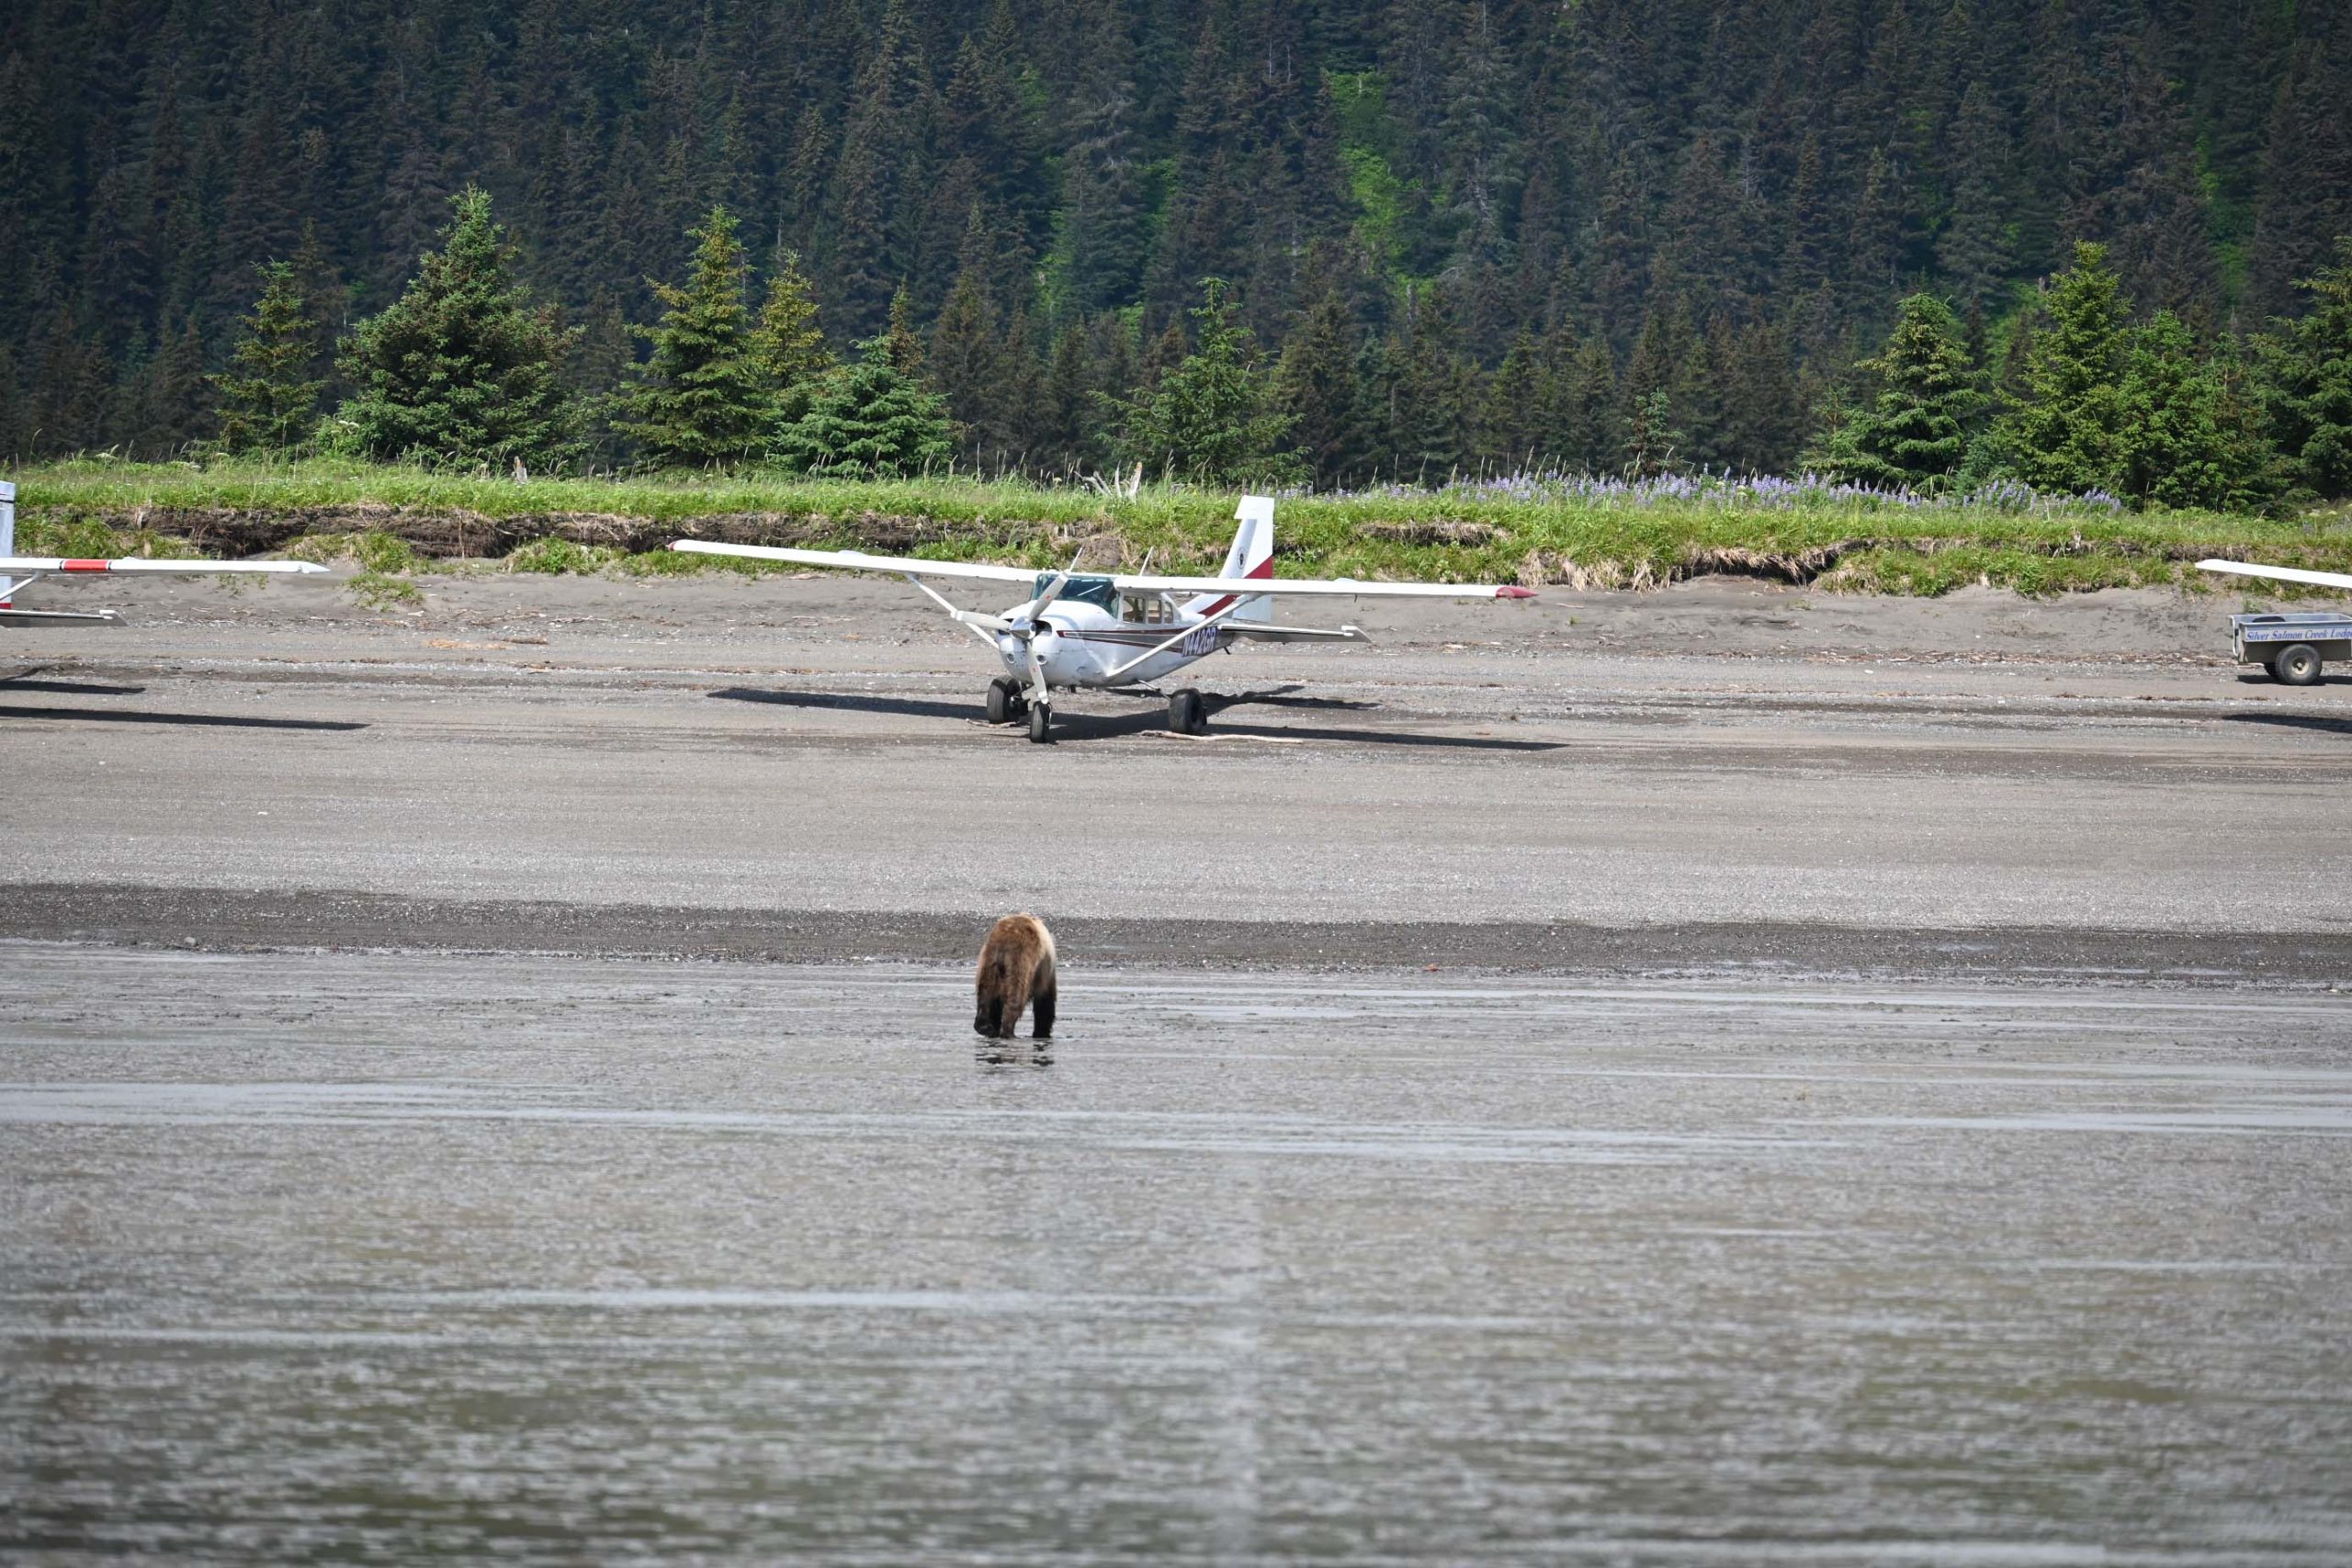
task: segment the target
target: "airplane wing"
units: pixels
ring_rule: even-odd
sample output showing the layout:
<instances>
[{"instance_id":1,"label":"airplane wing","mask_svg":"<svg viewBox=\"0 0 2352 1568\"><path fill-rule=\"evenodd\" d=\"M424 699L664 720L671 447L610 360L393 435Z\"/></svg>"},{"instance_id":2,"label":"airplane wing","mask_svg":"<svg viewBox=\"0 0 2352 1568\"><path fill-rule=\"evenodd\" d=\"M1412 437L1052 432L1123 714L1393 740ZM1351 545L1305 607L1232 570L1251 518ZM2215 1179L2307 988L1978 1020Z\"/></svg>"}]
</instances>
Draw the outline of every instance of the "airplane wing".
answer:
<instances>
[{"instance_id":1,"label":"airplane wing","mask_svg":"<svg viewBox=\"0 0 2352 1568\"><path fill-rule=\"evenodd\" d=\"M59 611L25 610L14 606L14 595L51 574L319 574L328 570L324 566L300 561L223 561L208 559L85 558L0 555L0 625L30 626L73 623L118 624L116 613L103 610ZM0 544L4 544L12 529L6 517L0 515Z\"/></svg>"},{"instance_id":2,"label":"airplane wing","mask_svg":"<svg viewBox=\"0 0 2352 1568\"><path fill-rule=\"evenodd\" d=\"M2352 575L2274 567L2207 558L2197 563L2199 569L2209 571L2346 590L2352 590Z\"/></svg>"},{"instance_id":3,"label":"airplane wing","mask_svg":"<svg viewBox=\"0 0 2352 1568\"><path fill-rule=\"evenodd\" d=\"M1336 580L1110 575L1118 591L1140 593L1211 594L1234 593L1246 586L1246 595L1403 596L1510 599L1533 597L1533 591L1514 585L1383 582ZM684 552L741 557L858 571L1030 583L1040 574L1034 570L922 558L876 556L856 551L822 551L678 539L671 547Z\"/></svg>"},{"instance_id":4,"label":"airplane wing","mask_svg":"<svg viewBox=\"0 0 2352 1568\"><path fill-rule=\"evenodd\" d=\"M670 547L680 552L726 556L899 576L925 576L1033 584L1039 573L1032 569L922 558L877 556L857 551L825 551L681 539Z\"/></svg>"},{"instance_id":5,"label":"airplane wing","mask_svg":"<svg viewBox=\"0 0 2352 1568\"><path fill-rule=\"evenodd\" d=\"M111 559L0 556L0 573L26 572L41 574L125 573L201 574L231 573L319 574L329 569L313 563L298 561L222 561L204 559L151 559L133 558Z\"/></svg>"}]
</instances>

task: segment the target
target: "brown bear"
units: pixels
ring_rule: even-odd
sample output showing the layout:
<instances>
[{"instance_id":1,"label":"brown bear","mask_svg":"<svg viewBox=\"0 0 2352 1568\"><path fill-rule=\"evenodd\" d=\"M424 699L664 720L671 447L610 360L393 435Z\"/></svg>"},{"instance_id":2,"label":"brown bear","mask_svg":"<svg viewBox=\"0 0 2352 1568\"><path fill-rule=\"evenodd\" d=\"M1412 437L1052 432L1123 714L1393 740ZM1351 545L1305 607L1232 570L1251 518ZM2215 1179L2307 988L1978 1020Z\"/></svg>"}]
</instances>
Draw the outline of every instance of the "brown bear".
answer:
<instances>
[{"instance_id":1,"label":"brown bear","mask_svg":"<svg viewBox=\"0 0 2352 1568\"><path fill-rule=\"evenodd\" d=\"M977 1006L974 1027L981 1036L1011 1039L1024 1007L1033 1010L1033 1038L1044 1039L1050 1035L1056 1010L1056 947L1051 933L1035 916L1022 912L1000 919L989 931L980 953L976 978Z\"/></svg>"}]
</instances>

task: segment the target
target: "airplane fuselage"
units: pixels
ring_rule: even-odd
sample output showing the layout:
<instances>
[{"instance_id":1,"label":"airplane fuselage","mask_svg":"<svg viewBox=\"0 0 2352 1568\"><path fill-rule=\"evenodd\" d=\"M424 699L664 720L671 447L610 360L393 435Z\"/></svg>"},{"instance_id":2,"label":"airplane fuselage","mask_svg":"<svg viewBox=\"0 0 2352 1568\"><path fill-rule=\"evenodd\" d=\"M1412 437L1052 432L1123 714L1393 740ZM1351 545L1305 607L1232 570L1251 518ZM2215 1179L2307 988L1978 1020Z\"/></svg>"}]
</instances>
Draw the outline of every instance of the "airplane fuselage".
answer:
<instances>
[{"instance_id":1,"label":"airplane fuselage","mask_svg":"<svg viewBox=\"0 0 2352 1568\"><path fill-rule=\"evenodd\" d=\"M1047 686L1061 689L1142 685L1155 682L1225 645L1227 635L1222 624L1202 625L1198 616L1181 616L1151 621L1126 620L1091 603L1058 601L1035 621L1035 651ZM1030 678L1029 648L1020 637L1004 633L994 639L1007 675L1025 685ZM1130 668L1123 668L1181 632L1183 640Z\"/></svg>"}]
</instances>

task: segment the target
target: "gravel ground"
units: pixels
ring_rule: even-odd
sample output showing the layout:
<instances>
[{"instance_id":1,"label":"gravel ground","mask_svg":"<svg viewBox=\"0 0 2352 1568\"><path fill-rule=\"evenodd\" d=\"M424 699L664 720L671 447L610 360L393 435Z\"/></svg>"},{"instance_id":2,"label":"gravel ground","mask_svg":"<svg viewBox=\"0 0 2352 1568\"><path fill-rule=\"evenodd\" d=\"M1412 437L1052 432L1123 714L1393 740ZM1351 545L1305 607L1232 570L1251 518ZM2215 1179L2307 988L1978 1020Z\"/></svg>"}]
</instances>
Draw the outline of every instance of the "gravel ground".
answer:
<instances>
[{"instance_id":1,"label":"gravel ground","mask_svg":"<svg viewBox=\"0 0 2352 1568\"><path fill-rule=\"evenodd\" d=\"M1089 694L1062 701L1062 739L1044 749L978 722L979 649L900 587L820 580L650 583L494 577L437 582L417 617L370 615L305 582L235 596L207 586L149 587L141 626L17 635L19 679L0 684L11 762L9 881L28 886L400 897L424 900L963 919L1028 906L1053 919L1174 922L1634 927L1770 926L1849 931L2123 931L2208 936L2222 962L2240 938L2339 940L2352 931L2352 745L2342 685L2296 692L2242 677L2218 652L2219 602L2149 592L2040 605L1985 592L1939 601L1859 600L1712 582L1654 596L1560 596L1528 605L1361 606L1372 649L1257 649L1199 667L1220 705L1206 739L1170 737L1151 700ZM3 930L36 937L77 916L35 901ZM1782 651L1793 621L1833 636Z\"/></svg>"}]
</instances>

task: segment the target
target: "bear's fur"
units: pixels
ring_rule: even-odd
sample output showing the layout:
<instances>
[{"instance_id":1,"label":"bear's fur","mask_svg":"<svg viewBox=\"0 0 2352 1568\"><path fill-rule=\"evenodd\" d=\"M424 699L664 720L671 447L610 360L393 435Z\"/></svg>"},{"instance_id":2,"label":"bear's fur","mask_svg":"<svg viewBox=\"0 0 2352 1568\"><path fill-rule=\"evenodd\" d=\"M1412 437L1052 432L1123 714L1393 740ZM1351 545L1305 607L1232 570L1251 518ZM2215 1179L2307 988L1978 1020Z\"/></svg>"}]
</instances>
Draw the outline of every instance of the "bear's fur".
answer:
<instances>
[{"instance_id":1,"label":"bear's fur","mask_svg":"<svg viewBox=\"0 0 2352 1568\"><path fill-rule=\"evenodd\" d=\"M990 929L980 953L976 978L977 1004L974 1028L981 1035L993 1038L1012 1038L1024 1007L1033 1011L1033 1037L1042 1039L1050 1036L1056 1008L1056 951L1053 937L1042 921L1026 912L1003 917Z\"/></svg>"}]
</instances>

